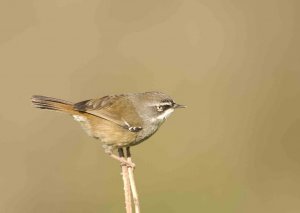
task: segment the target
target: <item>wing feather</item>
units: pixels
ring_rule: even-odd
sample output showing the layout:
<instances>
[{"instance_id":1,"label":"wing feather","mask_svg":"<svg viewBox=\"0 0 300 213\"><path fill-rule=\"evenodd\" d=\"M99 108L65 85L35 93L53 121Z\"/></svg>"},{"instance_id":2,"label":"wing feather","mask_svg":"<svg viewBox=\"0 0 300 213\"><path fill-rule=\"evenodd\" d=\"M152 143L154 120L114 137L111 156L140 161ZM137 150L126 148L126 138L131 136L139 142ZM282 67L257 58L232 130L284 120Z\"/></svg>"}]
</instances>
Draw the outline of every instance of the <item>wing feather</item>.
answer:
<instances>
[{"instance_id":1,"label":"wing feather","mask_svg":"<svg viewBox=\"0 0 300 213\"><path fill-rule=\"evenodd\" d=\"M142 130L141 129L143 123L141 118L136 112L134 106L131 101L127 96L121 95L116 95L112 96L105 96L101 98L97 99L93 99L87 100L74 104L74 109L75 109L81 112L85 112L96 116L115 123L118 125L131 131L132 127L138 127L136 129Z\"/></svg>"}]
</instances>

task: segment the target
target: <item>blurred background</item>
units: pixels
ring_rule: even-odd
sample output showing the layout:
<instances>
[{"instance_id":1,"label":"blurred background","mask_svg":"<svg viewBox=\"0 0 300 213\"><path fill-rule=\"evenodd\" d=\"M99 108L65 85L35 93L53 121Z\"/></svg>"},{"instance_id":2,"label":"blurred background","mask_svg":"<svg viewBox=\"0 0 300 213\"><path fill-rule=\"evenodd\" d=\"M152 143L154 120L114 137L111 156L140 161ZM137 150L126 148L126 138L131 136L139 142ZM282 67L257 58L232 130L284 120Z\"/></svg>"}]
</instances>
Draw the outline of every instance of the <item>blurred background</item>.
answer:
<instances>
[{"instance_id":1,"label":"blurred background","mask_svg":"<svg viewBox=\"0 0 300 213\"><path fill-rule=\"evenodd\" d=\"M142 212L165 212L248 213L256 212L289 213L300 212L300 63L299 56L300 42L299 15L300 3L295 0L227 1L165 0L139 1L135 0L54 0L0 1L0 92L1 100L0 123L1 127L0 148L0 212L10 213L57 212L85 213L108 212L125 212L122 183L119 164L105 155L99 141L88 137L70 117L63 114L34 109L29 101L32 94L39 94L60 98L75 102L111 94L157 90L169 94L179 103L188 105L187 109L176 111L153 137L144 143L131 149L137 168L135 172L141 201Z\"/></svg>"}]
</instances>

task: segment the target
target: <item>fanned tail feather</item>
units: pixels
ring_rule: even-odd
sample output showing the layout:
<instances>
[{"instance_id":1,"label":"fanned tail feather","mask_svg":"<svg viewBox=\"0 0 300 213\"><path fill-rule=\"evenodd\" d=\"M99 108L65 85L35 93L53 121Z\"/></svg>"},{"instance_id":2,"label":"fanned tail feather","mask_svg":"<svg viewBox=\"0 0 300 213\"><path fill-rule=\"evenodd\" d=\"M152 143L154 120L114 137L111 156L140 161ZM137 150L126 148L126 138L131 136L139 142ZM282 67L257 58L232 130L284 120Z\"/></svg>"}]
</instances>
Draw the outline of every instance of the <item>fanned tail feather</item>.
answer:
<instances>
[{"instance_id":1,"label":"fanned tail feather","mask_svg":"<svg viewBox=\"0 0 300 213\"><path fill-rule=\"evenodd\" d=\"M46 109L51 110L60 111L72 114L76 114L76 112L73 108L73 103L63 100L49 97L37 95L33 95L35 96L32 96L31 100L34 106L41 109Z\"/></svg>"}]
</instances>

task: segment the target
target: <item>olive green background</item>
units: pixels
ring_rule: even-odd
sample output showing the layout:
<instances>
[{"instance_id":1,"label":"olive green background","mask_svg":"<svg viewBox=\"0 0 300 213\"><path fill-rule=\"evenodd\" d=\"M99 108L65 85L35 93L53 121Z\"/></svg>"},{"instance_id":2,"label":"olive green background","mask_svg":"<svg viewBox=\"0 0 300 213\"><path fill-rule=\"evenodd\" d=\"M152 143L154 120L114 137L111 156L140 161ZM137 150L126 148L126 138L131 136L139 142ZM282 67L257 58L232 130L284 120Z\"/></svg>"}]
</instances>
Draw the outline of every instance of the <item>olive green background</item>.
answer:
<instances>
[{"instance_id":1,"label":"olive green background","mask_svg":"<svg viewBox=\"0 0 300 213\"><path fill-rule=\"evenodd\" d=\"M97 140L88 137L72 119L67 115L31 108L30 95L39 94L76 101L112 94L158 90L169 94L179 103L188 105L187 109L176 111L152 138L131 150L137 167L135 172L141 201L142 212L164 212L249 213L256 212L289 213L300 212L300 55L299 1L287 0L236 1L156 0L149 1L133 0L26 0L13 0L0 2L0 94L1 100L0 125L0 212L11 213L57 212L68 213L124 212L122 181L118 163L106 156Z\"/></svg>"}]
</instances>

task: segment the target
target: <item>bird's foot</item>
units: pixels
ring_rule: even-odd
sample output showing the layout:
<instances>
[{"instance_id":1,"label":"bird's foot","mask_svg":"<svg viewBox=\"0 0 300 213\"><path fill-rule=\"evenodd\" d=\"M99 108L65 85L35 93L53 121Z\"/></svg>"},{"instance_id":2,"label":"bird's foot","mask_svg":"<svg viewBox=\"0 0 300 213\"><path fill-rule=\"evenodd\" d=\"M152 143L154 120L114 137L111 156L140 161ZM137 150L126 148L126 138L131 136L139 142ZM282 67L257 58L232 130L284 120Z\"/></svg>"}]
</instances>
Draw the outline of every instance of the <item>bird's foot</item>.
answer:
<instances>
[{"instance_id":1,"label":"bird's foot","mask_svg":"<svg viewBox=\"0 0 300 213\"><path fill-rule=\"evenodd\" d=\"M135 168L135 164L133 162L129 161L128 161L122 156L123 157L118 156L113 153L112 149L105 149L105 153L107 154L114 159L119 161L121 164L121 166L125 166L130 167L134 169Z\"/></svg>"}]
</instances>

